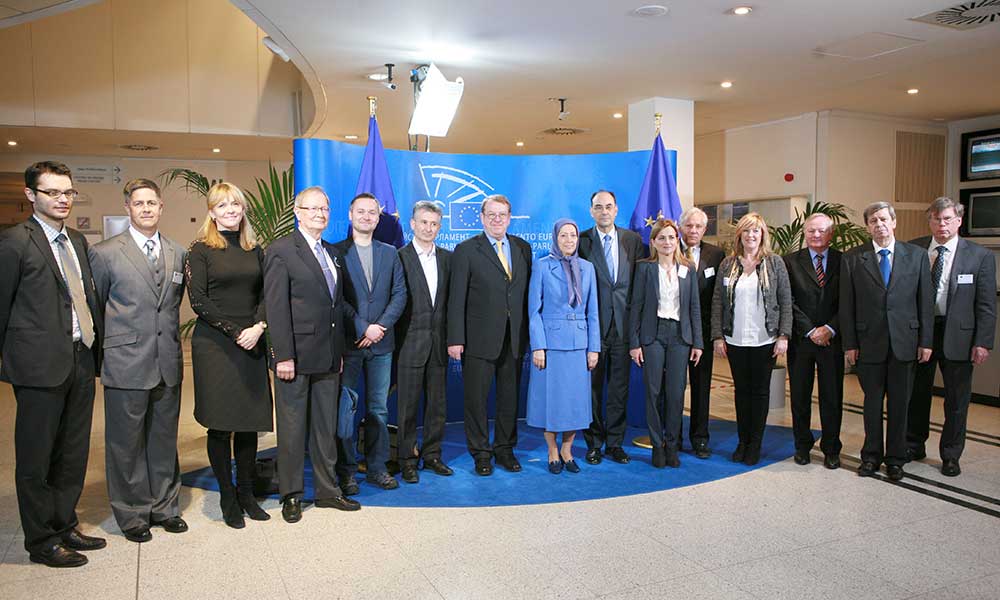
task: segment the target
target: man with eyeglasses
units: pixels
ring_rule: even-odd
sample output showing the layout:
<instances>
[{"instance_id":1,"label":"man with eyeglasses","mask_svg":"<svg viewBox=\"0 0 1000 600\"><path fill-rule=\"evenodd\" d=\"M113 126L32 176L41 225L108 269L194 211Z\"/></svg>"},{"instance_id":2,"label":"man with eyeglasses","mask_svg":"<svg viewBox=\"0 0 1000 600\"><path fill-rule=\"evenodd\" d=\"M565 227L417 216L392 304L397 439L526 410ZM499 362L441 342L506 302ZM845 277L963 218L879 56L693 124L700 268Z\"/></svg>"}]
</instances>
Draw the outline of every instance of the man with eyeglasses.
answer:
<instances>
[{"instance_id":1,"label":"man with eyeglasses","mask_svg":"<svg viewBox=\"0 0 1000 600\"><path fill-rule=\"evenodd\" d=\"M992 252L958 235L965 207L946 197L936 198L927 210L928 222L932 235L912 240L912 244L927 249L931 267L931 283L935 295L934 306L933 351L930 361L917 365L907 422L907 460L920 460L926 457L925 444L929 436L930 407L936 365L941 368L944 392L944 422L939 442L942 475L952 477L961 474L959 462L964 447L969 404L971 400L973 367L985 363L993 346L996 323L996 265Z\"/></svg>"},{"instance_id":2,"label":"man with eyeglasses","mask_svg":"<svg viewBox=\"0 0 1000 600\"><path fill-rule=\"evenodd\" d=\"M480 215L485 231L458 244L453 252L448 313L448 353L451 358L462 361L464 384L464 423L469 452L474 457L476 474L487 477L493 473L492 459L508 472L520 472L522 467L513 452L517 442L517 414L522 357L528 340L527 293L532 257L531 246L521 238L506 233L511 220L511 204L505 196L497 194L486 197L482 202ZM496 410L494 442L490 443L487 413L487 397L494 379L496 383Z\"/></svg>"},{"instance_id":3,"label":"man with eyeglasses","mask_svg":"<svg viewBox=\"0 0 1000 600\"><path fill-rule=\"evenodd\" d=\"M275 408L278 456L277 466L283 519L291 524L301 520L304 489L304 461L307 435L312 466L316 506L348 511L360 510L360 503L346 497L339 485L335 471L338 455L344 448L338 447L337 426L340 380L345 352L343 273L341 261L333 245L321 238L329 220L329 200L322 188L315 185L300 191L293 200L298 229L270 244L265 254L264 287L269 336L271 365L275 373Z\"/></svg>"},{"instance_id":4,"label":"man with eyeglasses","mask_svg":"<svg viewBox=\"0 0 1000 600\"><path fill-rule=\"evenodd\" d=\"M53 567L80 567L89 561L81 552L106 547L106 540L81 534L75 509L83 488L88 459L95 390L95 373L99 365L101 332L100 311L88 256L88 245L83 235L64 224L79 193L74 189L70 169L62 163L47 161L33 164L25 170L25 194L33 209L33 217L0 233L0 379L13 385L17 405L14 436L16 490L24 544L31 561Z\"/></svg>"},{"instance_id":5,"label":"man with eyeglasses","mask_svg":"<svg viewBox=\"0 0 1000 600\"><path fill-rule=\"evenodd\" d=\"M98 298L104 313L104 337L101 375L105 404L105 447L108 493L115 519L127 540L140 543L152 540L150 526L158 526L170 533L182 533L189 529L179 509L180 476L177 454L177 438L183 365L179 331L179 308L184 295L184 264L187 252L184 247L162 235L157 228L164 208L158 184L147 179L135 179L124 185L124 200L130 223L127 230L89 249Z\"/></svg>"}]
</instances>

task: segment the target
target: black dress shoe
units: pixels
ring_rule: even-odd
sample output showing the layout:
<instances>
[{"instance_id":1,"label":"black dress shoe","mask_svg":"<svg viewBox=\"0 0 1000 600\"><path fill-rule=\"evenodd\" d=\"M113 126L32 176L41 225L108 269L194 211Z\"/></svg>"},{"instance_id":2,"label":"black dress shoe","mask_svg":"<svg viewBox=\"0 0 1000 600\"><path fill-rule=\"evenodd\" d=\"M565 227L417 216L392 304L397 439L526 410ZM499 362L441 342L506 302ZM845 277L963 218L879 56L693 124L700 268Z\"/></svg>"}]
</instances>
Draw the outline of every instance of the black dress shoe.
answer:
<instances>
[{"instance_id":1,"label":"black dress shoe","mask_svg":"<svg viewBox=\"0 0 1000 600\"><path fill-rule=\"evenodd\" d=\"M759 463L761 450L760 446L748 446L745 451L743 462L744 465L749 466L753 466Z\"/></svg>"},{"instance_id":2,"label":"black dress shoe","mask_svg":"<svg viewBox=\"0 0 1000 600\"><path fill-rule=\"evenodd\" d=\"M589 448L585 456L585 459L588 464L596 465L602 463L602 453L600 448Z\"/></svg>"},{"instance_id":3,"label":"black dress shoe","mask_svg":"<svg viewBox=\"0 0 1000 600\"><path fill-rule=\"evenodd\" d=\"M406 464L402 466L401 473L402 480L407 483L415 484L419 482L419 475L417 467L415 464Z\"/></svg>"},{"instance_id":4,"label":"black dress shoe","mask_svg":"<svg viewBox=\"0 0 1000 600\"><path fill-rule=\"evenodd\" d=\"M863 462L859 467L857 472L859 477L873 477L879 467L875 463L869 462Z\"/></svg>"},{"instance_id":5,"label":"black dress shoe","mask_svg":"<svg viewBox=\"0 0 1000 600\"><path fill-rule=\"evenodd\" d=\"M519 472L522 470L522 466L514 455L510 454L511 455L500 455L496 457L496 464L510 472Z\"/></svg>"},{"instance_id":6,"label":"black dress shoe","mask_svg":"<svg viewBox=\"0 0 1000 600\"><path fill-rule=\"evenodd\" d=\"M560 474L563 470L563 463L560 459L555 461L549 461L548 465L548 469L550 473L556 475Z\"/></svg>"},{"instance_id":7,"label":"black dress shoe","mask_svg":"<svg viewBox=\"0 0 1000 600\"><path fill-rule=\"evenodd\" d=\"M620 447L609 448L605 453L607 455L615 462L621 464L627 464L630 462L630 458L628 454Z\"/></svg>"},{"instance_id":8,"label":"black dress shoe","mask_svg":"<svg viewBox=\"0 0 1000 600\"><path fill-rule=\"evenodd\" d=\"M745 457L746 451L746 445L743 443L738 443L738 444L733 453L731 459L733 462L742 463Z\"/></svg>"},{"instance_id":9,"label":"black dress shoe","mask_svg":"<svg viewBox=\"0 0 1000 600\"><path fill-rule=\"evenodd\" d=\"M342 480L339 482L339 486L344 496L351 496L359 494L360 490L357 482L352 476L351 478Z\"/></svg>"},{"instance_id":10,"label":"black dress shoe","mask_svg":"<svg viewBox=\"0 0 1000 600\"><path fill-rule=\"evenodd\" d=\"M652 452L651 463L654 468L664 468L666 465L666 453L665 448L661 446L662 447L653 447Z\"/></svg>"},{"instance_id":11,"label":"black dress shoe","mask_svg":"<svg viewBox=\"0 0 1000 600\"><path fill-rule=\"evenodd\" d=\"M676 451L665 451L665 465L672 468L676 468L680 467L679 453Z\"/></svg>"},{"instance_id":12,"label":"black dress shoe","mask_svg":"<svg viewBox=\"0 0 1000 600\"><path fill-rule=\"evenodd\" d=\"M889 480L894 481L899 481L903 478L904 474L903 467L899 465L887 465L886 469L887 475Z\"/></svg>"},{"instance_id":13,"label":"black dress shoe","mask_svg":"<svg viewBox=\"0 0 1000 600\"><path fill-rule=\"evenodd\" d=\"M282 512L282 516L285 521L289 523L295 523L301 520L302 516L302 512L301 499L297 497L290 497L283 500Z\"/></svg>"},{"instance_id":14,"label":"black dress shoe","mask_svg":"<svg viewBox=\"0 0 1000 600\"><path fill-rule=\"evenodd\" d=\"M150 541L152 539L152 535L148 527L143 526L139 526L133 528L122 530L123 535L127 540L138 543L142 543Z\"/></svg>"},{"instance_id":15,"label":"black dress shoe","mask_svg":"<svg viewBox=\"0 0 1000 600\"><path fill-rule=\"evenodd\" d=\"M488 476L492 475L493 471L493 466L491 460L487 458L476 458L475 461L475 471L477 475L482 476Z\"/></svg>"},{"instance_id":16,"label":"black dress shoe","mask_svg":"<svg viewBox=\"0 0 1000 600\"><path fill-rule=\"evenodd\" d=\"M76 551L90 551L105 548L107 544L104 538L89 536L83 534L75 528L62 535L62 545L71 550Z\"/></svg>"},{"instance_id":17,"label":"black dress shoe","mask_svg":"<svg viewBox=\"0 0 1000 600\"><path fill-rule=\"evenodd\" d=\"M379 473L368 473L365 478L366 482L373 484L384 490L392 490L399 487L398 481L387 472L384 471Z\"/></svg>"},{"instance_id":18,"label":"black dress shoe","mask_svg":"<svg viewBox=\"0 0 1000 600\"><path fill-rule=\"evenodd\" d=\"M839 454L824 454L824 467L828 469L836 469L840 467L840 459Z\"/></svg>"},{"instance_id":19,"label":"black dress shoe","mask_svg":"<svg viewBox=\"0 0 1000 600\"><path fill-rule=\"evenodd\" d=\"M710 458L711 452L708 447L706 442L701 441L693 443L693 451L696 457L700 459L705 459Z\"/></svg>"},{"instance_id":20,"label":"black dress shoe","mask_svg":"<svg viewBox=\"0 0 1000 600\"><path fill-rule=\"evenodd\" d=\"M794 462L799 465L806 465L810 464L811 460L810 455L808 451L796 451L794 455Z\"/></svg>"},{"instance_id":21,"label":"black dress shoe","mask_svg":"<svg viewBox=\"0 0 1000 600\"><path fill-rule=\"evenodd\" d=\"M451 476L455 472L439 458L431 458L423 460L423 467L426 469L431 469L435 474L443 476Z\"/></svg>"},{"instance_id":22,"label":"black dress shoe","mask_svg":"<svg viewBox=\"0 0 1000 600\"><path fill-rule=\"evenodd\" d=\"M345 496L337 496L330 498L316 499L315 506L321 508L332 508L343 511L357 511L361 509L360 503Z\"/></svg>"},{"instance_id":23,"label":"black dress shoe","mask_svg":"<svg viewBox=\"0 0 1000 600\"><path fill-rule=\"evenodd\" d=\"M952 460L944 460L941 469L941 473L945 476L951 477L958 476L961 472L960 466L958 460Z\"/></svg>"},{"instance_id":24,"label":"black dress shoe","mask_svg":"<svg viewBox=\"0 0 1000 600\"><path fill-rule=\"evenodd\" d=\"M57 543L41 551L29 554L29 559L33 562L56 568L69 568L82 566L88 563L87 557L75 551Z\"/></svg>"},{"instance_id":25,"label":"black dress shoe","mask_svg":"<svg viewBox=\"0 0 1000 600\"><path fill-rule=\"evenodd\" d=\"M563 461L565 470L571 473L580 473L580 467L573 458L568 461Z\"/></svg>"},{"instance_id":26,"label":"black dress shoe","mask_svg":"<svg viewBox=\"0 0 1000 600\"><path fill-rule=\"evenodd\" d=\"M926 458L926 453L925 449L918 449L908 448L906 451L906 461L909 462L913 461L922 460Z\"/></svg>"},{"instance_id":27,"label":"black dress shoe","mask_svg":"<svg viewBox=\"0 0 1000 600\"><path fill-rule=\"evenodd\" d=\"M174 517L171 517L162 521L155 521L151 523L151 526L161 526L166 532L173 533L182 533L188 531L188 525L179 515Z\"/></svg>"}]
</instances>

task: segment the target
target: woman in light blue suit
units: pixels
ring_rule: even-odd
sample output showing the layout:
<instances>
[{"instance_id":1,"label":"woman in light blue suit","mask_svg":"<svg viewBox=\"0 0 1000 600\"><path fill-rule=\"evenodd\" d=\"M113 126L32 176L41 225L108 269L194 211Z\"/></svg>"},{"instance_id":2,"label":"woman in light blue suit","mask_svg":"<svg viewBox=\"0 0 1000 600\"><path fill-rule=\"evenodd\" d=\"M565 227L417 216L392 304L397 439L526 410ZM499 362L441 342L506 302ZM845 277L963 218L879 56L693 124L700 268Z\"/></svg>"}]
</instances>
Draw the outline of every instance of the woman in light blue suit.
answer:
<instances>
[{"instance_id":1,"label":"woman in light blue suit","mask_svg":"<svg viewBox=\"0 0 1000 600\"><path fill-rule=\"evenodd\" d=\"M591 420L590 385L590 371L596 366L600 349L600 338L597 285L593 266L577 255L579 232L576 223L568 219L560 219L555 223L550 254L537 260L532 269L528 297L530 338L533 365L529 382L527 409L527 421L530 426L542 428L548 448L549 471L556 475L564 469L573 473L580 472L571 450L576 431L588 427ZM561 446L557 446L556 437L559 432L563 433Z\"/></svg>"},{"instance_id":2,"label":"woman in light blue suit","mask_svg":"<svg viewBox=\"0 0 1000 600\"><path fill-rule=\"evenodd\" d=\"M658 219L651 229L650 258L637 262L630 304L630 354L634 362L642 367L646 390L646 415L652 447L652 463L654 467L679 467L678 438L681 428L688 361L698 365L703 349L702 325L696 268L680 252L678 225L670 220Z\"/></svg>"}]
</instances>

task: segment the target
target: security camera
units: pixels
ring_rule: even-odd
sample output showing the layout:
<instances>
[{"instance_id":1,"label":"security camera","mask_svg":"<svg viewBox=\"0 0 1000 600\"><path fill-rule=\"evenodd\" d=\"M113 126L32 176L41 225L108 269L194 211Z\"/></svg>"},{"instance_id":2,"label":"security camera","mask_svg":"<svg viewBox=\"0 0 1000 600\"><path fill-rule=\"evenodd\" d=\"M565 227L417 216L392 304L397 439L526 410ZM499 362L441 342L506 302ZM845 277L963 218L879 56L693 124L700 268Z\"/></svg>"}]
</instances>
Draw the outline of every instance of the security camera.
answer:
<instances>
[{"instance_id":1,"label":"security camera","mask_svg":"<svg viewBox=\"0 0 1000 600\"><path fill-rule=\"evenodd\" d=\"M382 85L388 89L391 90L395 91L398 87L396 83L388 81L384 81L386 82L382 82Z\"/></svg>"}]
</instances>

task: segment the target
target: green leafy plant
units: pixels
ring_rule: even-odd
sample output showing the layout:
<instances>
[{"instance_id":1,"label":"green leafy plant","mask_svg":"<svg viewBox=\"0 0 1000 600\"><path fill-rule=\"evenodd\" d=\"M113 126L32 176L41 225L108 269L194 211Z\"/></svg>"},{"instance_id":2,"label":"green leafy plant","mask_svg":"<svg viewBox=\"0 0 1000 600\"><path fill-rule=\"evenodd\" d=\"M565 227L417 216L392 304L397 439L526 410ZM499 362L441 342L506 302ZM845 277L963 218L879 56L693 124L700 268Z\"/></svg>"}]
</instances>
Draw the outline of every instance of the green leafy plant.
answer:
<instances>
[{"instance_id":1,"label":"green leafy plant","mask_svg":"<svg viewBox=\"0 0 1000 600\"><path fill-rule=\"evenodd\" d=\"M787 254L801 249L804 242L804 224L808 217L817 213L822 213L830 217L833 222L833 236L831 246L839 251L847 250L865 242L869 239L867 230L851 221L851 210L843 205L834 203L816 202L807 202L804 211L795 210L796 216L790 223L776 227L769 226L772 249L779 254Z\"/></svg>"}]
</instances>

